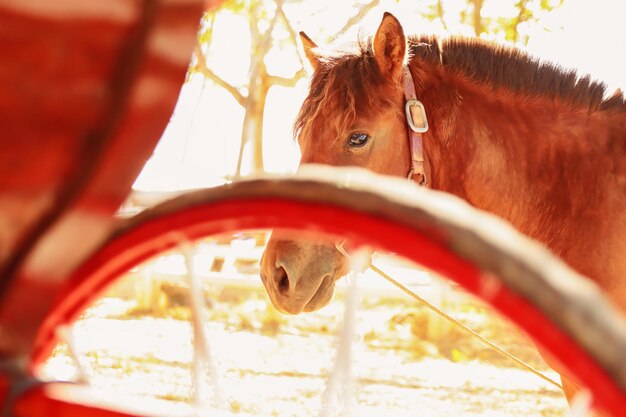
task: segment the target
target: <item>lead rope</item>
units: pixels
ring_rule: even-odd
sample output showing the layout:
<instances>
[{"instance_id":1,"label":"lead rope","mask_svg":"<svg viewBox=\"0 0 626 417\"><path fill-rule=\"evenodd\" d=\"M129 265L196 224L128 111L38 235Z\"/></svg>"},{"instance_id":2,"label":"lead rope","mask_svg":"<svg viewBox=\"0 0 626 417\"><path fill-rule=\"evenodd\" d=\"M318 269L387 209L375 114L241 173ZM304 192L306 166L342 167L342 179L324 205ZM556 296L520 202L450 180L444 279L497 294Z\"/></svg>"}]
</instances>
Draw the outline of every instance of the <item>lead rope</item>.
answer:
<instances>
[{"instance_id":1,"label":"lead rope","mask_svg":"<svg viewBox=\"0 0 626 417\"><path fill-rule=\"evenodd\" d=\"M396 280L374 265L370 259L367 266L386 280L417 301L438 315L464 331L504 357L510 360L522 368L534 374L542 379L546 382L562 390L562 386L558 383L498 346L468 327L464 324L430 303L426 300ZM336 249L350 260L350 256L345 250L342 244L336 244Z\"/></svg>"}]
</instances>

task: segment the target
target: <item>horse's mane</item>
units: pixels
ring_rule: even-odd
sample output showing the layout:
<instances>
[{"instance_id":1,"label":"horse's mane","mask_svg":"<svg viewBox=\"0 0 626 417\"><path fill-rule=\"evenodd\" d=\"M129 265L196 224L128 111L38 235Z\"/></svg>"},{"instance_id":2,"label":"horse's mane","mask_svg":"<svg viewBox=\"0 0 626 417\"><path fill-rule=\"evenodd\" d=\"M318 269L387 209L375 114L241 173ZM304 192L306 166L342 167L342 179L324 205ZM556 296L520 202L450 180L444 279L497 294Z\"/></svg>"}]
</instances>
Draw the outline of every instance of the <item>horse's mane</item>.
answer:
<instances>
[{"instance_id":1,"label":"horse's mane","mask_svg":"<svg viewBox=\"0 0 626 417\"><path fill-rule=\"evenodd\" d=\"M456 37L440 40L434 36L423 35L408 37L409 60L415 58L436 65L442 65L445 69L461 73L478 82L492 85L496 88L505 88L528 95L535 95L563 101L575 106L595 111L618 107L626 110L626 103L621 92L616 92L612 97L605 99L606 84L592 80L589 75L580 77L576 71L565 69L557 65L542 61L518 49L490 43L477 39ZM310 92L303 104L294 126L295 135L307 128L312 128L311 123L322 115L321 120L336 123L338 131L345 129L361 109L373 111L386 103L376 102L373 97L385 97L385 93L378 96L372 88L383 88L384 82L375 64L371 39L359 41L357 50L328 54L320 57L320 62L311 82Z\"/></svg>"},{"instance_id":2,"label":"horse's mane","mask_svg":"<svg viewBox=\"0 0 626 417\"><path fill-rule=\"evenodd\" d=\"M432 63L443 65L446 69L462 73L478 82L485 83L530 95L537 95L559 100L593 110L603 110L610 107L624 105L623 95L619 93L605 100L606 84L594 80L588 75L580 76L575 70L567 69L555 64L543 61L519 49L487 42L479 39L456 37L440 40L433 36L423 35L408 38L410 55Z\"/></svg>"}]
</instances>

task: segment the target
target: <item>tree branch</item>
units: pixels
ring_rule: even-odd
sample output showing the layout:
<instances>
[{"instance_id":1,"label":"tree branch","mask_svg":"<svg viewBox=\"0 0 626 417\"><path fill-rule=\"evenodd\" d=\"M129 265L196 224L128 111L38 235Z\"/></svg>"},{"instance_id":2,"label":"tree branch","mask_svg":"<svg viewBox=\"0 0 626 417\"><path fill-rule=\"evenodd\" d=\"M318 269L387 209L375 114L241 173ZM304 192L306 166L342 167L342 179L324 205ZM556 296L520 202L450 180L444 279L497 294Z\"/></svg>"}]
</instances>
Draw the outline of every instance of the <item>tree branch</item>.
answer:
<instances>
[{"instance_id":1,"label":"tree branch","mask_svg":"<svg viewBox=\"0 0 626 417\"><path fill-rule=\"evenodd\" d=\"M199 45L196 45L194 51L196 57L197 63L196 67L199 72L212 81L229 92L241 106L245 106L246 102L246 97L235 87L224 80L216 74L210 69L208 67L204 56Z\"/></svg>"},{"instance_id":2,"label":"tree branch","mask_svg":"<svg viewBox=\"0 0 626 417\"><path fill-rule=\"evenodd\" d=\"M444 18L444 10L442 2L442 0L438 0L437 3L436 7L437 9L437 14L444 29L444 30L448 31L448 28Z\"/></svg>"},{"instance_id":3,"label":"tree branch","mask_svg":"<svg viewBox=\"0 0 626 417\"><path fill-rule=\"evenodd\" d=\"M306 74L303 68L299 69L293 76L289 78L276 76L268 75L268 83L273 86L294 87L299 80L303 78Z\"/></svg>"},{"instance_id":4,"label":"tree branch","mask_svg":"<svg viewBox=\"0 0 626 417\"><path fill-rule=\"evenodd\" d=\"M513 40L512 38L513 43L517 43L519 39L519 25L522 23L524 15L526 12L526 6L527 0L521 0L515 5L518 9L518 13L514 19L513 28Z\"/></svg>"},{"instance_id":5,"label":"tree branch","mask_svg":"<svg viewBox=\"0 0 626 417\"><path fill-rule=\"evenodd\" d=\"M284 12L282 6L282 2L275 1L277 8L277 13L279 13L282 19L289 34L290 38L297 49L297 38L298 36L291 23ZM298 58L303 69L305 65L303 59L300 53L297 53ZM273 85L281 85L279 82ZM300 72L299 70L294 77ZM295 86L295 81L294 84Z\"/></svg>"},{"instance_id":6,"label":"tree branch","mask_svg":"<svg viewBox=\"0 0 626 417\"><path fill-rule=\"evenodd\" d=\"M375 0L363 5L358 9L357 13L350 18L343 27L332 37L335 38L342 36L356 24L363 19L363 17L380 3L380 0Z\"/></svg>"},{"instance_id":7,"label":"tree branch","mask_svg":"<svg viewBox=\"0 0 626 417\"><path fill-rule=\"evenodd\" d=\"M472 20L474 28L475 36L478 37L484 32L483 21L482 22L481 12L483 5L483 0L471 0L474 7L473 12L473 18Z\"/></svg>"}]
</instances>

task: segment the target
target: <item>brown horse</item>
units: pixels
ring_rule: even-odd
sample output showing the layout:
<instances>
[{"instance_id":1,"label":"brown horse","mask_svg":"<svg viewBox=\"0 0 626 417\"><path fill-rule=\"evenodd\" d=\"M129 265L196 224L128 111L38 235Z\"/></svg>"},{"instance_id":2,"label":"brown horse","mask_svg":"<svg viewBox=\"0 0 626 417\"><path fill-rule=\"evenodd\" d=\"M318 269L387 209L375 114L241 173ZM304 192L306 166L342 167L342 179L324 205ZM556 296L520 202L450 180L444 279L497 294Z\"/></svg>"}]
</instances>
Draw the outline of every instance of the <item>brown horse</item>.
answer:
<instances>
[{"instance_id":1,"label":"brown horse","mask_svg":"<svg viewBox=\"0 0 626 417\"><path fill-rule=\"evenodd\" d=\"M406 119L403 66L408 65L417 98L422 101L430 127L423 137L424 164L430 187L457 195L476 207L493 213L511 222L518 230L543 243L575 269L598 283L612 301L626 312L626 104L620 90L606 100L604 85L553 65L540 62L520 51L469 39L440 40L427 36L406 38L399 22L391 14L385 14L373 40L360 44L357 51L321 56L310 39L301 33L305 53L314 68L310 89L295 124L295 131L302 155L301 162L361 166L383 174L406 177L411 169L411 149ZM332 296L335 281L347 272L347 262L333 245L285 238L275 235L269 241L261 263L262 279L273 303L278 309L290 313L316 310L327 304Z\"/></svg>"}]
</instances>

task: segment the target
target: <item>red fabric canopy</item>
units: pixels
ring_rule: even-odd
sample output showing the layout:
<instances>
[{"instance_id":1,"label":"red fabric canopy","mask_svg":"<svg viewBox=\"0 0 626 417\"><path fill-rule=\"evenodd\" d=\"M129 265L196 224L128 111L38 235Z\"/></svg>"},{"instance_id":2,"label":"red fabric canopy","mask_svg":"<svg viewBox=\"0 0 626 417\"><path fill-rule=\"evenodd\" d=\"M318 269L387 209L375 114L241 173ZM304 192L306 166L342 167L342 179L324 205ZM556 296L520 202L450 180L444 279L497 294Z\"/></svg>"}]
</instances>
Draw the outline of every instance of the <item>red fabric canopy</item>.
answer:
<instances>
[{"instance_id":1,"label":"red fabric canopy","mask_svg":"<svg viewBox=\"0 0 626 417\"><path fill-rule=\"evenodd\" d=\"M134 0L24 0L0 5L0 187L0 353L24 351L32 340L35 328L48 311L64 278L99 245L110 230L114 213L126 197L136 177L153 150L171 115L191 56L203 7L216 7L218 2L167 0L157 2Z\"/></svg>"}]
</instances>

